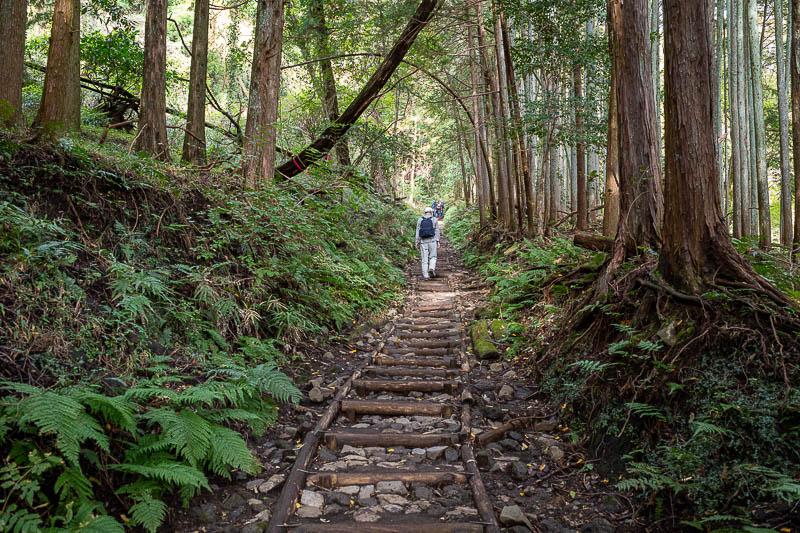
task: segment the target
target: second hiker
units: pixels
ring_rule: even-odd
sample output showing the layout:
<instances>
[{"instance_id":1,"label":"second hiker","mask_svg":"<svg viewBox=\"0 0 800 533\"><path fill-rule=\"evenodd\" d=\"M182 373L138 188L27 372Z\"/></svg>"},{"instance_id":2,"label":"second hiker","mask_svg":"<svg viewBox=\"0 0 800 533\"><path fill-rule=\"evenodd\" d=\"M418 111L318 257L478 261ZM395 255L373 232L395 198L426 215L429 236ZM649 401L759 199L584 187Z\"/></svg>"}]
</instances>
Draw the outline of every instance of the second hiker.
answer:
<instances>
[{"instance_id":1,"label":"second hiker","mask_svg":"<svg viewBox=\"0 0 800 533\"><path fill-rule=\"evenodd\" d=\"M438 220L433 217L433 207L426 207L423 216L418 219L416 227L415 245L420 249L421 257L421 267L423 278L426 280L436 277L435 269L440 237L440 229Z\"/></svg>"}]
</instances>

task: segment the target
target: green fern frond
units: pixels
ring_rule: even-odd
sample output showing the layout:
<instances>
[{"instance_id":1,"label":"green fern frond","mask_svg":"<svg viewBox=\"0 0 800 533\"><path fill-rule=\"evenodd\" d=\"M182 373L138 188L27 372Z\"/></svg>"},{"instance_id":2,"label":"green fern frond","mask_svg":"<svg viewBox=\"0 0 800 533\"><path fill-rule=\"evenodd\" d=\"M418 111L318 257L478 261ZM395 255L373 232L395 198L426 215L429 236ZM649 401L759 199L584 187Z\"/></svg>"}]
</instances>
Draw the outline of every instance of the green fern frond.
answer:
<instances>
[{"instance_id":1,"label":"green fern frond","mask_svg":"<svg viewBox=\"0 0 800 533\"><path fill-rule=\"evenodd\" d=\"M568 366L579 368L578 369L587 374L598 372L602 372L606 369L613 366L617 365L619 363L601 363L600 361L592 360L583 360L572 363Z\"/></svg>"},{"instance_id":2,"label":"green fern frond","mask_svg":"<svg viewBox=\"0 0 800 533\"><path fill-rule=\"evenodd\" d=\"M99 412L103 414L107 422L119 425L122 429L132 433L136 431L135 405L131 403L124 396L107 396L90 390L80 389L72 392L70 396L76 399L88 408L90 412L95 413Z\"/></svg>"},{"instance_id":3,"label":"green fern frond","mask_svg":"<svg viewBox=\"0 0 800 533\"><path fill-rule=\"evenodd\" d=\"M696 420L690 423L694 430L693 437L705 434L726 436L732 434L732 431L708 422Z\"/></svg>"},{"instance_id":4,"label":"green fern frond","mask_svg":"<svg viewBox=\"0 0 800 533\"><path fill-rule=\"evenodd\" d=\"M192 466L166 458L156 458L144 464L137 464L125 463L114 465L109 465L109 468L115 470L149 479L157 480L168 483L179 487L184 486L188 486L194 489L205 489L210 490L207 478L200 470Z\"/></svg>"},{"instance_id":5,"label":"green fern frond","mask_svg":"<svg viewBox=\"0 0 800 533\"><path fill-rule=\"evenodd\" d=\"M212 427L210 423L196 413L186 410L178 412L170 408L160 408L151 410L143 415L144 419L148 420L149 425L157 424L161 426L163 430L164 438L170 442L177 452L188 460L190 464L196 465L204 459L209 451L213 434Z\"/></svg>"},{"instance_id":6,"label":"green fern frond","mask_svg":"<svg viewBox=\"0 0 800 533\"><path fill-rule=\"evenodd\" d=\"M62 500L67 499L71 495L80 500L89 500L93 497L93 493L90 481L82 472L75 468L68 467L60 474L53 486L55 492L59 494Z\"/></svg>"},{"instance_id":7,"label":"green fern frond","mask_svg":"<svg viewBox=\"0 0 800 533\"><path fill-rule=\"evenodd\" d=\"M41 529L42 521L38 514L32 513L25 509L21 509L15 504L10 504L4 511L0 512L0 531L11 533L38 533Z\"/></svg>"},{"instance_id":8,"label":"green fern frond","mask_svg":"<svg viewBox=\"0 0 800 533\"><path fill-rule=\"evenodd\" d=\"M166 504L162 501L151 497L148 497L136 503L129 508L129 512L131 516L131 525L140 525L150 533L155 533L163 521L166 516L167 508Z\"/></svg>"},{"instance_id":9,"label":"green fern frond","mask_svg":"<svg viewBox=\"0 0 800 533\"><path fill-rule=\"evenodd\" d=\"M269 394L275 398L278 402L286 402L297 403L303 395L293 383L290 378L270 364L261 364L251 369L247 374L248 381L259 390Z\"/></svg>"},{"instance_id":10,"label":"green fern frond","mask_svg":"<svg viewBox=\"0 0 800 533\"><path fill-rule=\"evenodd\" d=\"M666 421L667 419L665 415L656 407L648 404L635 402L630 402L625 404L633 413L642 418L654 418L660 421Z\"/></svg>"},{"instance_id":11,"label":"green fern frond","mask_svg":"<svg viewBox=\"0 0 800 533\"><path fill-rule=\"evenodd\" d=\"M256 473L259 469L259 464L253 456L239 433L223 426L214 426L211 449L209 460L209 467L216 474L229 478L229 470L233 468L252 474Z\"/></svg>"}]
</instances>

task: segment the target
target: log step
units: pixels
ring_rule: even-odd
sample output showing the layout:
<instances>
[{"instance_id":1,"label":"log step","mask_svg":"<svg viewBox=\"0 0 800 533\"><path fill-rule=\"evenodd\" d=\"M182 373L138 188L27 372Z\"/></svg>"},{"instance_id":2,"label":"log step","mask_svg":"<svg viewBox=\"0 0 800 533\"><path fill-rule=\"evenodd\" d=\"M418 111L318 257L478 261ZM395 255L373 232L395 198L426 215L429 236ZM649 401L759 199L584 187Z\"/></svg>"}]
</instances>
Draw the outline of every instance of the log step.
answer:
<instances>
[{"instance_id":1,"label":"log step","mask_svg":"<svg viewBox=\"0 0 800 533\"><path fill-rule=\"evenodd\" d=\"M401 481L407 483L420 483L433 486L439 486L453 484L465 484L468 480L467 475L461 472L447 471L412 471L383 470L372 472L323 472L310 474L307 479L307 485L312 485L326 489L331 489L335 487L361 485L371 485L383 481Z\"/></svg>"},{"instance_id":2,"label":"log step","mask_svg":"<svg viewBox=\"0 0 800 533\"><path fill-rule=\"evenodd\" d=\"M422 339L426 338L435 339L439 339L443 338L446 339L451 338L455 340L461 338L461 333L460 329L456 329L435 331L404 331L396 332L395 335L400 339L412 338L417 339Z\"/></svg>"},{"instance_id":3,"label":"log step","mask_svg":"<svg viewBox=\"0 0 800 533\"><path fill-rule=\"evenodd\" d=\"M412 347L404 348L390 348L384 347L382 351L386 354L391 355L405 355L412 353L418 356L426 356L430 355L443 356L452 353L451 348L416 348Z\"/></svg>"},{"instance_id":4,"label":"log step","mask_svg":"<svg viewBox=\"0 0 800 533\"><path fill-rule=\"evenodd\" d=\"M445 321L437 319L433 319L428 321L417 320L415 321L405 320L397 322L397 326L402 328L406 331L438 331L449 330L457 328L459 329L465 326L461 322Z\"/></svg>"},{"instance_id":5,"label":"log step","mask_svg":"<svg viewBox=\"0 0 800 533\"><path fill-rule=\"evenodd\" d=\"M449 523L443 522L415 522L411 524L372 524L361 522L343 522L339 523L326 523L294 525L287 526L291 533L485 533L484 525L466 522L462 523L453 522Z\"/></svg>"},{"instance_id":6,"label":"log step","mask_svg":"<svg viewBox=\"0 0 800 533\"><path fill-rule=\"evenodd\" d=\"M457 377L461 374L461 370L442 368L423 368L389 367L371 366L363 369L363 373L369 375L376 375L410 377Z\"/></svg>"},{"instance_id":7,"label":"log step","mask_svg":"<svg viewBox=\"0 0 800 533\"><path fill-rule=\"evenodd\" d=\"M425 448L442 445L447 446L459 443L459 433L441 433L431 434L373 433L327 432L324 437L325 444L330 450L335 450L345 445L365 447L396 447L400 446L410 448Z\"/></svg>"},{"instance_id":8,"label":"log step","mask_svg":"<svg viewBox=\"0 0 800 533\"><path fill-rule=\"evenodd\" d=\"M345 413L353 422L357 414L402 415L421 415L434 416L448 418L453 415L453 407L447 404L432 402L394 401L375 401L353 400L342 400L340 410Z\"/></svg>"},{"instance_id":9,"label":"log step","mask_svg":"<svg viewBox=\"0 0 800 533\"><path fill-rule=\"evenodd\" d=\"M439 318L455 318L452 311L442 310L444 311L433 311L425 313L420 313L415 311L410 314L411 318L419 319L420 318L426 318L430 319Z\"/></svg>"},{"instance_id":10,"label":"log step","mask_svg":"<svg viewBox=\"0 0 800 533\"><path fill-rule=\"evenodd\" d=\"M458 367L456 358L452 357L431 357L425 358L403 357L391 357L379 354L373 358L373 364L383 366L406 366L425 367L454 368Z\"/></svg>"},{"instance_id":11,"label":"log step","mask_svg":"<svg viewBox=\"0 0 800 533\"><path fill-rule=\"evenodd\" d=\"M414 391L427 392L446 392L450 394L455 394L461 384L458 381L434 380L400 381L396 380L353 380L353 388L360 394L366 391L397 392L410 392Z\"/></svg>"},{"instance_id":12,"label":"log step","mask_svg":"<svg viewBox=\"0 0 800 533\"><path fill-rule=\"evenodd\" d=\"M436 339L416 338L414 339L409 338L399 341L399 346L392 344L392 346L396 346L399 348L411 347L418 348L428 348L432 349L439 348L451 348L455 347L459 344L460 340L444 340Z\"/></svg>"}]
</instances>

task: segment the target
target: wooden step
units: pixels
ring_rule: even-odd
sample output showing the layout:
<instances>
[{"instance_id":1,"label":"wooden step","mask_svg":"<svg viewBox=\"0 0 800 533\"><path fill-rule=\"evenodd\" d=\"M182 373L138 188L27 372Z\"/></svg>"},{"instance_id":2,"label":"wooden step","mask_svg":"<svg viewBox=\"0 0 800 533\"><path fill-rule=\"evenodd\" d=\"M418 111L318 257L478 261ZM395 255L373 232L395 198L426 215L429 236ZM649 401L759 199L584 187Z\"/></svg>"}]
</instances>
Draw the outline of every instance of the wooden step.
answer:
<instances>
[{"instance_id":1,"label":"wooden step","mask_svg":"<svg viewBox=\"0 0 800 533\"><path fill-rule=\"evenodd\" d=\"M382 352L388 355L406 355L412 353L417 356L444 356L452 353L452 348L415 348L411 347L407 348L388 348L384 346Z\"/></svg>"},{"instance_id":2,"label":"wooden step","mask_svg":"<svg viewBox=\"0 0 800 533\"><path fill-rule=\"evenodd\" d=\"M351 422L355 420L357 414L372 414L396 416L410 416L417 415L434 416L448 418L453 415L453 406L446 404L434 402L390 401L346 400L341 400L340 410L350 418Z\"/></svg>"},{"instance_id":3,"label":"wooden step","mask_svg":"<svg viewBox=\"0 0 800 533\"><path fill-rule=\"evenodd\" d=\"M398 341L398 344L385 345L387 349L391 349L396 348L400 349L410 347L417 349L456 348L460 343L460 339L456 340L445 340L421 338L410 338Z\"/></svg>"},{"instance_id":4,"label":"wooden step","mask_svg":"<svg viewBox=\"0 0 800 533\"><path fill-rule=\"evenodd\" d=\"M458 364L455 357L429 357L425 358L405 357L394 357L378 354L373 359L373 364L383 366L407 366L445 368L456 368Z\"/></svg>"},{"instance_id":5,"label":"wooden step","mask_svg":"<svg viewBox=\"0 0 800 533\"><path fill-rule=\"evenodd\" d=\"M325 445L333 451L345 445L365 447L396 447L400 446L410 448L425 448L442 445L449 446L459 443L459 433L451 433L422 434L406 433L343 432L326 432L324 437Z\"/></svg>"},{"instance_id":6,"label":"wooden step","mask_svg":"<svg viewBox=\"0 0 800 533\"><path fill-rule=\"evenodd\" d=\"M458 329L454 329L438 331L400 331L395 333L395 336L401 339L409 338L414 339L426 338L431 339L460 339L462 332Z\"/></svg>"},{"instance_id":7,"label":"wooden step","mask_svg":"<svg viewBox=\"0 0 800 533\"><path fill-rule=\"evenodd\" d=\"M456 381L440 380L421 380L411 381L389 380L353 380L353 389L362 394L367 391L392 392L410 392L414 391L425 392L446 392L450 394L455 394L460 386L460 382Z\"/></svg>"},{"instance_id":8,"label":"wooden step","mask_svg":"<svg viewBox=\"0 0 800 533\"><path fill-rule=\"evenodd\" d=\"M400 328L404 331L445 331L457 328L459 329L465 326L459 321L444 321L437 318L432 318L429 320L401 320L396 323L397 328Z\"/></svg>"},{"instance_id":9,"label":"wooden step","mask_svg":"<svg viewBox=\"0 0 800 533\"><path fill-rule=\"evenodd\" d=\"M393 367L370 366L363 369L363 373L367 375L373 375L396 376L401 377L405 376L412 377L458 377L462 372L456 369L440 368Z\"/></svg>"},{"instance_id":10,"label":"wooden step","mask_svg":"<svg viewBox=\"0 0 800 533\"><path fill-rule=\"evenodd\" d=\"M410 524L397 524L353 522L327 523L316 523L293 525L287 525L288 530L292 533L484 533L485 529L483 524L465 522L461 523L455 522L422 522L416 521Z\"/></svg>"},{"instance_id":11,"label":"wooden step","mask_svg":"<svg viewBox=\"0 0 800 533\"><path fill-rule=\"evenodd\" d=\"M383 481L401 481L405 483L420 483L433 486L439 486L453 484L465 484L468 480L467 475L461 472L432 470L426 471L401 471L393 469L368 472L322 472L310 474L307 478L307 485L312 485L326 489L331 489L335 487L361 485L371 485Z\"/></svg>"},{"instance_id":12,"label":"wooden step","mask_svg":"<svg viewBox=\"0 0 800 533\"><path fill-rule=\"evenodd\" d=\"M414 319L426 318L429 319L453 318L457 318L452 311L433 311L425 313L419 313L414 311L409 315Z\"/></svg>"}]
</instances>

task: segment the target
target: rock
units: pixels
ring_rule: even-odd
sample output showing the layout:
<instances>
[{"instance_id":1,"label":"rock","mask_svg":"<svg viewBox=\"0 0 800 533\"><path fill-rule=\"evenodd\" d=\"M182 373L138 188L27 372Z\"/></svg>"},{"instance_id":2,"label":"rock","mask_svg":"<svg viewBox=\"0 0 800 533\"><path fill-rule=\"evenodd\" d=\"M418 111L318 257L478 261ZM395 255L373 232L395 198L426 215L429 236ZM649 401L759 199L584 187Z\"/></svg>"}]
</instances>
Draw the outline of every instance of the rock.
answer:
<instances>
[{"instance_id":1,"label":"rock","mask_svg":"<svg viewBox=\"0 0 800 533\"><path fill-rule=\"evenodd\" d=\"M259 486L265 482L265 480L260 478L249 481L249 482L246 483L246 487L248 490L256 492Z\"/></svg>"},{"instance_id":2,"label":"rock","mask_svg":"<svg viewBox=\"0 0 800 533\"><path fill-rule=\"evenodd\" d=\"M328 462L335 461L338 456L326 447L323 447L318 450L318 455L321 461Z\"/></svg>"},{"instance_id":3,"label":"rock","mask_svg":"<svg viewBox=\"0 0 800 533\"><path fill-rule=\"evenodd\" d=\"M322 515L322 511L320 507L304 506L296 510L296 516L302 518L310 518L308 519L318 518Z\"/></svg>"},{"instance_id":4,"label":"rock","mask_svg":"<svg viewBox=\"0 0 800 533\"><path fill-rule=\"evenodd\" d=\"M399 481L383 481L376 484L376 492L384 494L392 494L407 495L408 491L406 487L403 482Z\"/></svg>"},{"instance_id":5,"label":"rock","mask_svg":"<svg viewBox=\"0 0 800 533\"><path fill-rule=\"evenodd\" d=\"M240 529L240 533L260 533L266 530L268 523L266 522L257 522L255 523L251 523L244 526Z\"/></svg>"},{"instance_id":6,"label":"rock","mask_svg":"<svg viewBox=\"0 0 800 533\"><path fill-rule=\"evenodd\" d=\"M255 498L247 499L247 503L250 507L253 512L258 513L266 509L266 504L261 500Z\"/></svg>"},{"instance_id":7,"label":"rock","mask_svg":"<svg viewBox=\"0 0 800 533\"><path fill-rule=\"evenodd\" d=\"M271 513L269 509L267 509L258 513L253 519L257 521L265 523L265 524L268 523L271 517Z\"/></svg>"},{"instance_id":8,"label":"rock","mask_svg":"<svg viewBox=\"0 0 800 533\"><path fill-rule=\"evenodd\" d=\"M510 505L508 506L504 506L501 512L499 519L501 523L506 526L523 525L530 529L534 529L532 525L521 509L518 505Z\"/></svg>"},{"instance_id":9,"label":"rock","mask_svg":"<svg viewBox=\"0 0 800 533\"><path fill-rule=\"evenodd\" d=\"M243 506L247 503L245 499L237 493L234 492L226 497L222 503L222 507L228 511L236 509Z\"/></svg>"},{"instance_id":10,"label":"rock","mask_svg":"<svg viewBox=\"0 0 800 533\"><path fill-rule=\"evenodd\" d=\"M308 394L309 398L312 402L319 403L323 402L325 398L323 391L318 387L313 387Z\"/></svg>"},{"instance_id":11,"label":"rock","mask_svg":"<svg viewBox=\"0 0 800 533\"><path fill-rule=\"evenodd\" d=\"M528 468L526 464L520 461L516 461L511 464L511 469L510 474L512 478L517 481L523 481L527 479L528 475Z\"/></svg>"},{"instance_id":12,"label":"rock","mask_svg":"<svg viewBox=\"0 0 800 533\"><path fill-rule=\"evenodd\" d=\"M427 486L423 485L419 485L413 488L413 493L415 498L419 500L430 500L433 495L432 490Z\"/></svg>"},{"instance_id":13,"label":"rock","mask_svg":"<svg viewBox=\"0 0 800 533\"><path fill-rule=\"evenodd\" d=\"M548 451L550 455L555 461L559 461L564 458L565 455L563 451L557 446L551 446Z\"/></svg>"},{"instance_id":14,"label":"rock","mask_svg":"<svg viewBox=\"0 0 800 533\"><path fill-rule=\"evenodd\" d=\"M377 498L378 500L383 506L391 504L392 505L407 505L410 503L408 499L402 496L394 494L380 494Z\"/></svg>"},{"instance_id":15,"label":"rock","mask_svg":"<svg viewBox=\"0 0 800 533\"><path fill-rule=\"evenodd\" d=\"M580 531L582 533L613 533L615 529L613 525L607 520L603 518L596 518L590 522L581 526Z\"/></svg>"},{"instance_id":16,"label":"rock","mask_svg":"<svg viewBox=\"0 0 800 533\"><path fill-rule=\"evenodd\" d=\"M503 374L503 378L510 379L516 379L517 377L516 371L510 370Z\"/></svg>"},{"instance_id":17,"label":"rock","mask_svg":"<svg viewBox=\"0 0 800 533\"><path fill-rule=\"evenodd\" d=\"M485 320L477 320L470 329L470 333L473 345L473 350L476 356L479 360L492 359L499 357L499 352L495 345L491 341L489 333L489 323Z\"/></svg>"},{"instance_id":18,"label":"rock","mask_svg":"<svg viewBox=\"0 0 800 533\"><path fill-rule=\"evenodd\" d=\"M375 522L379 520L379 515L373 511L368 509L362 509L357 511L353 515L353 519L357 522Z\"/></svg>"},{"instance_id":19,"label":"rock","mask_svg":"<svg viewBox=\"0 0 800 533\"><path fill-rule=\"evenodd\" d=\"M348 445L344 445L341 450L341 455L358 455L363 457L367 455L366 454L363 448L359 448Z\"/></svg>"},{"instance_id":20,"label":"rock","mask_svg":"<svg viewBox=\"0 0 800 533\"><path fill-rule=\"evenodd\" d=\"M565 523L559 520L551 519L542 519L539 524L543 532L544 533L573 533L575 528L568 528Z\"/></svg>"},{"instance_id":21,"label":"rock","mask_svg":"<svg viewBox=\"0 0 800 533\"><path fill-rule=\"evenodd\" d=\"M360 487L358 494L358 501L363 505L367 505L363 502L373 498L375 494L375 485L365 485Z\"/></svg>"},{"instance_id":22,"label":"rock","mask_svg":"<svg viewBox=\"0 0 800 533\"><path fill-rule=\"evenodd\" d=\"M274 474L258 487L258 492L263 494L267 493L283 484L286 478L285 474Z\"/></svg>"},{"instance_id":23,"label":"rock","mask_svg":"<svg viewBox=\"0 0 800 533\"><path fill-rule=\"evenodd\" d=\"M430 460L437 460L441 458L445 453L449 446L434 446L426 450L426 457Z\"/></svg>"},{"instance_id":24,"label":"rock","mask_svg":"<svg viewBox=\"0 0 800 533\"><path fill-rule=\"evenodd\" d=\"M333 353L329 351L328 351L323 354L323 358L326 360L334 360L334 358L335 358Z\"/></svg>"},{"instance_id":25,"label":"rock","mask_svg":"<svg viewBox=\"0 0 800 533\"><path fill-rule=\"evenodd\" d=\"M502 440L498 442L504 449L511 451L516 451L520 449L520 445L519 442L513 439L508 438Z\"/></svg>"},{"instance_id":26,"label":"rock","mask_svg":"<svg viewBox=\"0 0 800 533\"><path fill-rule=\"evenodd\" d=\"M351 495L338 491L336 492L329 493L329 498L331 502L345 507L349 507L351 500Z\"/></svg>"},{"instance_id":27,"label":"rock","mask_svg":"<svg viewBox=\"0 0 800 533\"><path fill-rule=\"evenodd\" d=\"M494 339L497 340L503 339L506 335L507 331L507 325L506 321L499 319L495 319L490 322L489 326L489 330L490 330Z\"/></svg>"},{"instance_id":28,"label":"rock","mask_svg":"<svg viewBox=\"0 0 800 533\"><path fill-rule=\"evenodd\" d=\"M436 503L432 503L426 511L428 515L435 517L441 517L446 513L446 509L441 505Z\"/></svg>"},{"instance_id":29,"label":"rock","mask_svg":"<svg viewBox=\"0 0 800 533\"><path fill-rule=\"evenodd\" d=\"M671 347L674 347L677 341L676 326L675 322L671 322L657 331L657 336L666 344Z\"/></svg>"},{"instance_id":30,"label":"rock","mask_svg":"<svg viewBox=\"0 0 800 533\"><path fill-rule=\"evenodd\" d=\"M514 398L514 390L511 386L506 384L501 387L497 394L498 401L505 402L510 400Z\"/></svg>"},{"instance_id":31,"label":"rock","mask_svg":"<svg viewBox=\"0 0 800 533\"><path fill-rule=\"evenodd\" d=\"M360 487L356 485L349 486L342 486L337 488L337 492L343 493L349 496L354 496L359 493Z\"/></svg>"},{"instance_id":32,"label":"rock","mask_svg":"<svg viewBox=\"0 0 800 533\"><path fill-rule=\"evenodd\" d=\"M531 533L531 531L528 527L520 525L517 525L507 529L507 533Z\"/></svg>"},{"instance_id":33,"label":"rock","mask_svg":"<svg viewBox=\"0 0 800 533\"><path fill-rule=\"evenodd\" d=\"M384 504L386 505L382 505L382 509L386 512L395 514L403 512L404 508L402 506L393 504Z\"/></svg>"},{"instance_id":34,"label":"rock","mask_svg":"<svg viewBox=\"0 0 800 533\"><path fill-rule=\"evenodd\" d=\"M449 447L445 450L445 459L448 463L452 463L458 461L459 457L459 452L455 448Z\"/></svg>"},{"instance_id":35,"label":"rock","mask_svg":"<svg viewBox=\"0 0 800 533\"><path fill-rule=\"evenodd\" d=\"M300 502L302 506L307 506L321 508L324 504L324 497L322 493L310 490L303 490L301 494Z\"/></svg>"},{"instance_id":36,"label":"rock","mask_svg":"<svg viewBox=\"0 0 800 533\"><path fill-rule=\"evenodd\" d=\"M334 504L325 505L324 512L325 516L337 515L345 511L346 507L334 503Z\"/></svg>"},{"instance_id":37,"label":"rock","mask_svg":"<svg viewBox=\"0 0 800 533\"><path fill-rule=\"evenodd\" d=\"M491 454L487 451L478 451L475 456L477 465L479 469L487 469L491 467L492 461Z\"/></svg>"},{"instance_id":38,"label":"rock","mask_svg":"<svg viewBox=\"0 0 800 533\"><path fill-rule=\"evenodd\" d=\"M468 503L471 498L471 494L467 490L462 487L458 485L449 485L442 488L442 493L444 497L452 499L460 503Z\"/></svg>"},{"instance_id":39,"label":"rock","mask_svg":"<svg viewBox=\"0 0 800 533\"><path fill-rule=\"evenodd\" d=\"M200 522L205 523L212 523L216 521L216 506L212 503L206 503L195 506L191 509L190 514L191 516Z\"/></svg>"}]
</instances>

